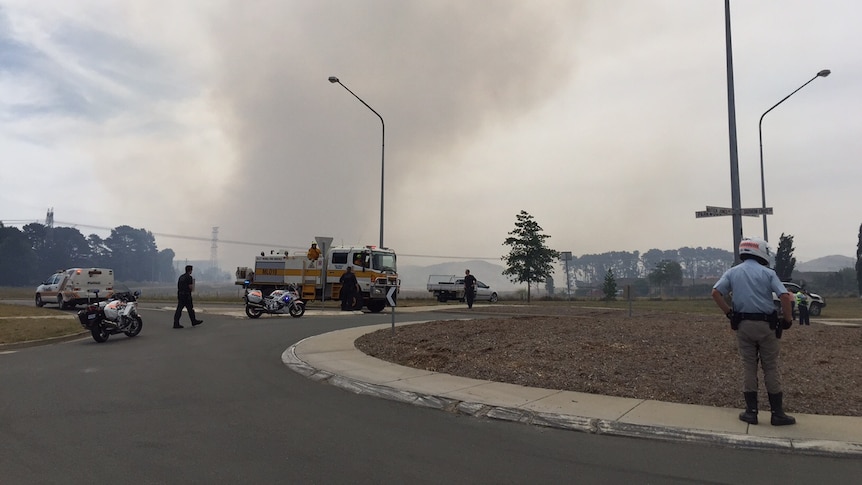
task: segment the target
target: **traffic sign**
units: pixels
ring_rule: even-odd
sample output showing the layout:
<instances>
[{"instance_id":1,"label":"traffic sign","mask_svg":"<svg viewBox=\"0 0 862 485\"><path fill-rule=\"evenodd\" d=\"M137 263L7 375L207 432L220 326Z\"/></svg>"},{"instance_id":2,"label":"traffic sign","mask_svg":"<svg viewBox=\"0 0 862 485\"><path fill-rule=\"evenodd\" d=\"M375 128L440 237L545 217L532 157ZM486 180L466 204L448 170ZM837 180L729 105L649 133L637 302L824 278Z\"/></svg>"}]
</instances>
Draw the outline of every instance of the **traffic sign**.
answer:
<instances>
[{"instance_id":1,"label":"traffic sign","mask_svg":"<svg viewBox=\"0 0 862 485\"><path fill-rule=\"evenodd\" d=\"M396 306L396 302L394 298L393 297L395 292L397 288L397 286L391 286L387 293L386 297L388 302L390 306L394 307Z\"/></svg>"}]
</instances>

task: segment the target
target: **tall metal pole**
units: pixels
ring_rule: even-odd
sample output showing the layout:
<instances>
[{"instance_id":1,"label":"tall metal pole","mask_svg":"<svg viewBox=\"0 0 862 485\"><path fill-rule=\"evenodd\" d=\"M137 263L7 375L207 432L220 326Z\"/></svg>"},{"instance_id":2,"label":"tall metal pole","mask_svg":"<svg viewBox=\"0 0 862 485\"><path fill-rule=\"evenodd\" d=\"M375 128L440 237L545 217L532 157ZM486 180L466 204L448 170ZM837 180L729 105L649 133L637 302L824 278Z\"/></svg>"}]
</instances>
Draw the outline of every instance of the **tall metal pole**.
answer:
<instances>
[{"instance_id":1,"label":"tall metal pole","mask_svg":"<svg viewBox=\"0 0 862 485\"><path fill-rule=\"evenodd\" d=\"M736 128L732 54L730 8L730 0L725 0L726 55L727 73L728 108L729 136L731 180L732 213L734 264L739 263L739 245L742 239L742 224L740 211L741 207L739 184L738 159Z\"/></svg>"},{"instance_id":2,"label":"tall metal pole","mask_svg":"<svg viewBox=\"0 0 862 485\"><path fill-rule=\"evenodd\" d=\"M385 124L381 115L363 100L348 88L335 76L331 76L327 79L332 83L336 83L339 84L375 114L380 119L382 127L381 158L380 211L380 224L379 245L380 249L384 247L384 183L385 165L384 161L385 147Z\"/></svg>"},{"instance_id":3,"label":"tall metal pole","mask_svg":"<svg viewBox=\"0 0 862 485\"><path fill-rule=\"evenodd\" d=\"M763 238L768 241L767 222L765 190L764 166L763 159L762 126L763 117L794 94L819 77L827 77L832 71L825 69L820 71L808 81L775 104L763 113L760 118L758 127L759 137L760 163L761 188L762 194L762 207L764 211L762 215L763 221Z\"/></svg>"}]
</instances>

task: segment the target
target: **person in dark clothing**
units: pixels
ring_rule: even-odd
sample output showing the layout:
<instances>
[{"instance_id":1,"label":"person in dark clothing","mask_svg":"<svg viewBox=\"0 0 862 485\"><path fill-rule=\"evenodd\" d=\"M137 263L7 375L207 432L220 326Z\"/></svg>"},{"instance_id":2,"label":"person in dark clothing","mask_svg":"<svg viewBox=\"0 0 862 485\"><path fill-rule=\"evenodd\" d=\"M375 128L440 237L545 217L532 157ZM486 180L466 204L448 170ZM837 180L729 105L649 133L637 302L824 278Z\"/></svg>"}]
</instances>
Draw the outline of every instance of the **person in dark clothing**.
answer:
<instances>
[{"instance_id":1,"label":"person in dark clothing","mask_svg":"<svg viewBox=\"0 0 862 485\"><path fill-rule=\"evenodd\" d=\"M192 326L196 326L204 322L196 318L193 305L192 294L194 290L195 282L191 274L193 269L192 265L185 266L185 273L178 278L178 304L174 316L173 329L184 328L180 323L183 307L187 310Z\"/></svg>"},{"instance_id":2,"label":"person in dark clothing","mask_svg":"<svg viewBox=\"0 0 862 485\"><path fill-rule=\"evenodd\" d=\"M465 296L468 308L472 309L476 294L476 280L475 276L471 275L468 268L465 272L464 284Z\"/></svg>"},{"instance_id":3,"label":"person in dark clothing","mask_svg":"<svg viewBox=\"0 0 862 485\"><path fill-rule=\"evenodd\" d=\"M354 309L356 296L359 291L357 279L350 266L347 266L344 274L340 277L341 291L340 289L341 309L344 311L350 311Z\"/></svg>"}]
</instances>

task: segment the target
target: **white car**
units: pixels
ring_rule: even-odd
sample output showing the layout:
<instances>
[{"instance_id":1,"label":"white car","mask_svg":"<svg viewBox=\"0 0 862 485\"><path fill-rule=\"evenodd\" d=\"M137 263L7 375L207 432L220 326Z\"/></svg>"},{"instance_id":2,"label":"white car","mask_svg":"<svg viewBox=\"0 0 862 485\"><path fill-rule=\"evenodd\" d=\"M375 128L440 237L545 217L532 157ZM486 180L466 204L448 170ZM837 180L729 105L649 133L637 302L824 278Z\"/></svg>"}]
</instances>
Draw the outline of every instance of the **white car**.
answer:
<instances>
[{"instance_id":1,"label":"white car","mask_svg":"<svg viewBox=\"0 0 862 485\"><path fill-rule=\"evenodd\" d=\"M814 293L809 293L809 314L812 316L820 316L822 308L826 306L825 299L819 295ZM802 288L798 284L791 282L782 282L787 290L794 295Z\"/></svg>"},{"instance_id":2,"label":"white car","mask_svg":"<svg viewBox=\"0 0 862 485\"><path fill-rule=\"evenodd\" d=\"M93 301L104 301L113 294L114 274L112 269L104 268L71 268L71 269L59 271L50 276L35 289L35 304L40 307L49 303L56 303L62 310Z\"/></svg>"},{"instance_id":3,"label":"white car","mask_svg":"<svg viewBox=\"0 0 862 485\"><path fill-rule=\"evenodd\" d=\"M488 301L495 304L498 300L498 294L492 290L488 285L482 282L477 280L475 301ZM464 285L464 279L457 279L456 284ZM464 301L463 299L460 301Z\"/></svg>"}]
</instances>

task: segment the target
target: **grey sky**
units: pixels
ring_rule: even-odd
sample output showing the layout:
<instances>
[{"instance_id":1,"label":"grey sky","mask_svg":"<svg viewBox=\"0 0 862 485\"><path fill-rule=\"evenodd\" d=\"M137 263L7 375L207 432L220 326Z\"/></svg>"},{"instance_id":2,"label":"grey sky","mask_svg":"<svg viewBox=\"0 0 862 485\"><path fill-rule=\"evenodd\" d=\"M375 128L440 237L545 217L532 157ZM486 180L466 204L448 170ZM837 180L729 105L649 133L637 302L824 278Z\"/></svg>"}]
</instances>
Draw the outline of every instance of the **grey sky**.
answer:
<instances>
[{"instance_id":1,"label":"grey sky","mask_svg":"<svg viewBox=\"0 0 862 485\"><path fill-rule=\"evenodd\" d=\"M332 236L338 244L377 244L379 229L381 126L376 116L340 86L326 81L332 74L381 114L386 122L385 244L406 255L499 257L519 210L529 211L550 236L550 246L576 254L714 245L732 251L731 218L694 219L705 205L730 206L723 2L679 0L561 1L291 1L285 2L48 0L0 2L0 149L3 159L0 220L40 220L51 206L57 220L108 228L126 224L159 233L208 238L216 225L221 239L306 247L316 234ZM831 77L816 80L764 118L764 151L770 238L775 245L781 232L794 235L798 259L854 253L860 218L860 120L862 68L854 51L862 42L856 23L862 8L850 1L753 1L731 2L742 205L761 206L757 121L763 112L824 68L833 70ZM160 248L173 247L179 258L208 259L210 242L156 237ZM221 243L218 254L224 268L251 263L260 248ZM760 218L743 218L745 235L762 235Z\"/></svg>"}]
</instances>

